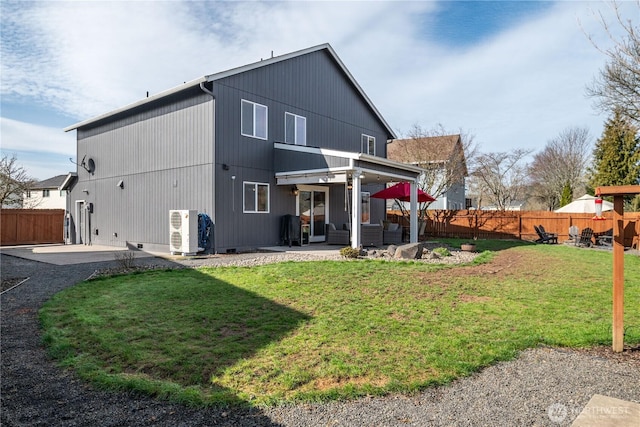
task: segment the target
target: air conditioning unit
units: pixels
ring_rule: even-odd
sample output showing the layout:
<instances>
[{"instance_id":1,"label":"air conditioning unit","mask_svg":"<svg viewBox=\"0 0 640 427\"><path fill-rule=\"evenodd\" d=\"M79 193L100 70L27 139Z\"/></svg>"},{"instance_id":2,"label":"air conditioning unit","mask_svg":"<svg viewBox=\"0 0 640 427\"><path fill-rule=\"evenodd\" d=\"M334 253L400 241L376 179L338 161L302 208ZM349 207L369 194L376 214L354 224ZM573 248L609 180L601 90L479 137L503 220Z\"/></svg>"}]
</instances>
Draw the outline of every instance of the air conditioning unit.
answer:
<instances>
[{"instance_id":1,"label":"air conditioning unit","mask_svg":"<svg viewBox=\"0 0 640 427\"><path fill-rule=\"evenodd\" d=\"M198 215L197 210L169 210L170 228L170 251L172 255L180 254L184 256L189 255L195 255L198 250Z\"/></svg>"}]
</instances>

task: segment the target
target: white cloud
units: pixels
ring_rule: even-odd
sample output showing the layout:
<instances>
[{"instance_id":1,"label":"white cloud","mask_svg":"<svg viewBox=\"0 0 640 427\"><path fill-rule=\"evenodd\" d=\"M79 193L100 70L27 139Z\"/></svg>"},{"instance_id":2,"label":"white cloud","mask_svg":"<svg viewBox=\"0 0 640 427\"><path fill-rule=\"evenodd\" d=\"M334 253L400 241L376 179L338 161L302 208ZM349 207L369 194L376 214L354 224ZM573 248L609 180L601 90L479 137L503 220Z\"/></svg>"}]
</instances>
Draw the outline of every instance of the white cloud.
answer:
<instances>
[{"instance_id":1,"label":"white cloud","mask_svg":"<svg viewBox=\"0 0 640 427\"><path fill-rule=\"evenodd\" d=\"M146 92L156 93L197 77L253 62L273 54L278 55L329 41L355 77L394 129L407 130L416 122L427 128L440 122L451 129L463 128L476 134L485 151L503 151L515 146L539 148L565 127L589 125L597 137L603 118L595 115L583 89L603 64L606 58L590 45L575 19L579 15L588 32L603 33L600 24L588 12L589 2L559 2L541 15L470 48L445 48L421 36L428 16L438 5L432 2L24 2L15 7L3 6L3 32L13 35L2 42L2 94L35 100L83 120L143 98Z\"/></svg>"},{"instance_id":2,"label":"white cloud","mask_svg":"<svg viewBox=\"0 0 640 427\"><path fill-rule=\"evenodd\" d=\"M71 133L64 133L61 129L42 126L10 119L4 117L0 117L0 128L2 135L2 150L6 152L39 152L75 156L75 134Z\"/></svg>"},{"instance_id":3,"label":"white cloud","mask_svg":"<svg viewBox=\"0 0 640 427\"><path fill-rule=\"evenodd\" d=\"M602 32L602 27L588 14L587 3L559 3L547 13L522 25L499 34L484 43L465 50L438 51L433 49L420 53L413 64L407 61L407 69L393 86L377 88L384 93L375 97L383 100L379 105L391 123L396 123L406 131L413 122L429 127L438 122L453 130L461 127L475 134L484 151L505 151L515 146L534 149L540 148L563 129L570 126L589 126L594 137L599 136L602 120L591 107L592 101L585 96L585 87L604 64L605 58L589 42L577 23L576 17L583 16L582 22L590 25L590 30Z\"/></svg>"}]
</instances>

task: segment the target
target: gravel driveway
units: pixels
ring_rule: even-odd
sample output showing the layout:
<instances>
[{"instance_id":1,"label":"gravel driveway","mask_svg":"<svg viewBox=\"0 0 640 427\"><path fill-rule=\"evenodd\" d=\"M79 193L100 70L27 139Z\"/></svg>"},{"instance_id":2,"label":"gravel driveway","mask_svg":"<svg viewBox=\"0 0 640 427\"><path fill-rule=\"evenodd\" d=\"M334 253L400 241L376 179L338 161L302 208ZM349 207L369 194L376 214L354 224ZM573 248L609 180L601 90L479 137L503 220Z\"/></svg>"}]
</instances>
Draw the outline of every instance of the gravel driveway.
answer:
<instances>
[{"instance_id":1,"label":"gravel driveway","mask_svg":"<svg viewBox=\"0 0 640 427\"><path fill-rule=\"evenodd\" d=\"M1 294L1 421L3 426L219 426L471 426L568 426L595 393L640 403L640 361L636 354L613 355L607 348L590 351L568 351L549 348L540 348L523 352L517 360L492 366L471 377L462 379L446 387L435 387L413 396L394 395L381 398L368 398L347 402L295 405L264 409L210 409L198 410L137 395L98 390L78 379L74 373L60 369L47 357L40 340L37 312L42 303L59 291L89 277L97 270L115 268L117 263L111 262L57 266L0 254L2 279L29 278L26 282ZM233 258L244 264L254 262L262 263L280 259L287 255L247 255ZM136 261L169 266L170 261L154 258ZM219 263L221 259L210 259L199 263Z\"/></svg>"}]
</instances>

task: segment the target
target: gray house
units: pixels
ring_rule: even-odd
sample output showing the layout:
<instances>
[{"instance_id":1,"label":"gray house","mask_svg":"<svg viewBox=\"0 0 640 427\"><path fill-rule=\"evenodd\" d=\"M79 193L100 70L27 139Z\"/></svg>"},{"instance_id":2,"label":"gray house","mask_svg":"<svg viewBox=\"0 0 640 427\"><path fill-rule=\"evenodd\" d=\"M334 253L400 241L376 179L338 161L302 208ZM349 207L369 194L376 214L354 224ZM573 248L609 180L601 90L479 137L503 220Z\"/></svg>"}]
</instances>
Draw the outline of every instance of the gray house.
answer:
<instances>
[{"instance_id":1,"label":"gray house","mask_svg":"<svg viewBox=\"0 0 640 427\"><path fill-rule=\"evenodd\" d=\"M360 223L378 223L385 215L384 200L369 199L368 195L381 189L390 181L409 181L415 184L421 169L386 159L386 142L396 135L329 45L324 44L197 79L124 107L68 127L65 131L77 130L78 171L70 194L72 242L120 246L131 245L153 251L169 251L172 244L170 240L171 215L194 213L206 214L212 222L208 252L222 253L246 251L281 244L283 218L290 215L299 217L310 242L325 241L325 224L352 224L351 246L360 246ZM186 232L196 234L193 223L186 221ZM415 241L417 222L412 228Z\"/></svg>"}]
</instances>

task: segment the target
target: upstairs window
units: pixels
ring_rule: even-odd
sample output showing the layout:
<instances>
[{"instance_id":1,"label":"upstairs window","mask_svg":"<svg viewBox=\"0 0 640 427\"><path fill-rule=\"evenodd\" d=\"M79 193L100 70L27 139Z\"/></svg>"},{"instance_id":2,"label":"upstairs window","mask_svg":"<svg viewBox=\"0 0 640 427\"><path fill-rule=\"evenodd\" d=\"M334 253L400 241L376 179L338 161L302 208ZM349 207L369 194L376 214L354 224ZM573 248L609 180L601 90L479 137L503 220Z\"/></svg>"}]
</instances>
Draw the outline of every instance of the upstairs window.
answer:
<instances>
[{"instance_id":1,"label":"upstairs window","mask_svg":"<svg viewBox=\"0 0 640 427\"><path fill-rule=\"evenodd\" d=\"M366 154L375 155L375 137L370 136L365 134L362 134L362 153Z\"/></svg>"},{"instance_id":2,"label":"upstairs window","mask_svg":"<svg viewBox=\"0 0 640 427\"><path fill-rule=\"evenodd\" d=\"M267 124L268 110L266 106L248 101L242 99L241 116L241 135L251 137L267 140Z\"/></svg>"},{"instance_id":3,"label":"upstairs window","mask_svg":"<svg viewBox=\"0 0 640 427\"><path fill-rule=\"evenodd\" d=\"M43 191L43 195L41 196L46 197L50 197L50 190L48 189L44 189Z\"/></svg>"},{"instance_id":4,"label":"upstairs window","mask_svg":"<svg viewBox=\"0 0 640 427\"><path fill-rule=\"evenodd\" d=\"M244 182L243 185L244 198L243 203L243 213L269 213L269 184L265 183L248 182Z\"/></svg>"},{"instance_id":5,"label":"upstairs window","mask_svg":"<svg viewBox=\"0 0 640 427\"><path fill-rule=\"evenodd\" d=\"M285 113L285 143L299 145L306 145L306 117L300 116L290 113Z\"/></svg>"}]
</instances>

